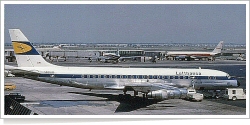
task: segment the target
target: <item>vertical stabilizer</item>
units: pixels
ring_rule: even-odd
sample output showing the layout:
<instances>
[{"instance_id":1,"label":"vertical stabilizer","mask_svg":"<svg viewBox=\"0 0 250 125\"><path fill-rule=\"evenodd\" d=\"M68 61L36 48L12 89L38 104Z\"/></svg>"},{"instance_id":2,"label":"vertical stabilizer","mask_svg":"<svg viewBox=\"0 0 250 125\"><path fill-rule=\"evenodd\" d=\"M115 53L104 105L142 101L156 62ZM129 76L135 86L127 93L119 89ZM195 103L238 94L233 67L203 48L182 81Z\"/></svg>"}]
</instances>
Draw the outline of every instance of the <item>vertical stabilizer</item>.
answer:
<instances>
[{"instance_id":1,"label":"vertical stabilizer","mask_svg":"<svg viewBox=\"0 0 250 125\"><path fill-rule=\"evenodd\" d=\"M212 52L218 54L219 52L220 54L222 49L223 43L223 41L220 41L216 47Z\"/></svg>"},{"instance_id":2,"label":"vertical stabilizer","mask_svg":"<svg viewBox=\"0 0 250 125\"><path fill-rule=\"evenodd\" d=\"M15 54L18 66L19 67L42 67L55 66L45 61L44 59L37 51L25 36L21 31L20 29L9 29L10 36L12 43L12 44Z\"/></svg>"}]
</instances>

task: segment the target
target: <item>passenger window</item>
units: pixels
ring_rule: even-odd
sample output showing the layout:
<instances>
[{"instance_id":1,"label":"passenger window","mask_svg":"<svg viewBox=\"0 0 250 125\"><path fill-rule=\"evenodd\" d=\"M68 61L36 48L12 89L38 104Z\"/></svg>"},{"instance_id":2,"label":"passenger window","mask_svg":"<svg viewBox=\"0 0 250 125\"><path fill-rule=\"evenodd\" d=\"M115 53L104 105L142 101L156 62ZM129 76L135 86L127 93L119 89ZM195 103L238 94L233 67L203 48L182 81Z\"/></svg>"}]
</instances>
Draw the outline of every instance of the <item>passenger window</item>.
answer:
<instances>
[{"instance_id":1,"label":"passenger window","mask_svg":"<svg viewBox=\"0 0 250 125\"><path fill-rule=\"evenodd\" d=\"M116 78L116 75L112 75L112 78Z\"/></svg>"},{"instance_id":2,"label":"passenger window","mask_svg":"<svg viewBox=\"0 0 250 125\"><path fill-rule=\"evenodd\" d=\"M168 76L164 76L164 79L168 79L169 77Z\"/></svg>"},{"instance_id":3,"label":"passenger window","mask_svg":"<svg viewBox=\"0 0 250 125\"><path fill-rule=\"evenodd\" d=\"M82 76L85 78L87 78L87 75Z\"/></svg>"},{"instance_id":4,"label":"passenger window","mask_svg":"<svg viewBox=\"0 0 250 125\"><path fill-rule=\"evenodd\" d=\"M117 75L117 78L120 78L120 75Z\"/></svg>"},{"instance_id":5,"label":"passenger window","mask_svg":"<svg viewBox=\"0 0 250 125\"><path fill-rule=\"evenodd\" d=\"M161 77L159 74L158 79L162 79L162 75Z\"/></svg>"},{"instance_id":6,"label":"passenger window","mask_svg":"<svg viewBox=\"0 0 250 125\"><path fill-rule=\"evenodd\" d=\"M142 77L142 79L145 79L146 78L143 74Z\"/></svg>"},{"instance_id":7,"label":"passenger window","mask_svg":"<svg viewBox=\"0 0 250 125\"><path fill-rule=\"evenodd\" d=\"M154 77L151 75L149 75L149 79L152 79Z\"/></svg>"},{"instance_id":8,"label":"passenger window","mask_svg":"<svg viewBox=\"0 0 250 125\"><path fill-rule=\"evenodd\" d=\"M156 75L152 77L155 79L157 79L157 75Z\"/></svg>"}]
</instances>

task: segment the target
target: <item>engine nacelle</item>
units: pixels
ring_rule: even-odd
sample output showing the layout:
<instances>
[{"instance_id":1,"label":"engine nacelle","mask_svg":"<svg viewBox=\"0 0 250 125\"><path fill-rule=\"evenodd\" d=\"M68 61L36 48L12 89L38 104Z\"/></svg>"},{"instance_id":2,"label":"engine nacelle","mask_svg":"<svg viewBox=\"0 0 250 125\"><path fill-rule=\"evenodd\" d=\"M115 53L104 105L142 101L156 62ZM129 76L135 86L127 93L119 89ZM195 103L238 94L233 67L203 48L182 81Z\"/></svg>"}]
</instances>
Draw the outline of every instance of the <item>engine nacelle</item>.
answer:
<instances>
[{"instance_id":1,"label":"engine nacelle","mask_svg":"<svg viewBox=\"0 0 250 125\"><path fill-rule=\"evenodd\" d=\"M186 88L180 88L179 90L181 94L180 95L181 100L182 99L186 98L188 91Z\"/></svg>"},{"instance_id":2,"label":"engine nacelle","mask_svg":"<svg viewBox=\"0 0 250 125\"><path fill-rule=\"evenodd\" d=\"M177 98L181 98L182 93L181 91L177 89L169 90L162 89L162 90L153 91L149 93L148 92L148 97L151 98L162 100L171 99Z\"/></svg>"},{"instance_id":3,"label":"engine nacelle","mask_svg":"<svg viewBox=\"0 0 250 125\"><path fill-rule=\"evenodd\" d=\"M148 97L151 98L162 100L165 100L169 98L167 90L156 90L158 91L153 91L149 93L148 92Z\"/></svg>"}]
</instances>

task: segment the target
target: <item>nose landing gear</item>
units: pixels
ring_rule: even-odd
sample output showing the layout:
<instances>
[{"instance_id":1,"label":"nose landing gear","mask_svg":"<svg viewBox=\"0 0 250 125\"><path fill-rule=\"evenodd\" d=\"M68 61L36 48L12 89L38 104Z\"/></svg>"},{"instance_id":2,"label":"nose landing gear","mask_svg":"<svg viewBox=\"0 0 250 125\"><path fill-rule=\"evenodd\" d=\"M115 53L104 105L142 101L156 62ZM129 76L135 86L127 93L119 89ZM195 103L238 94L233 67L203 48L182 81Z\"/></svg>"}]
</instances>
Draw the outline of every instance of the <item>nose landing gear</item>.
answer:
<instances>
[{"instance_id":1,"label":"nose landing gear","mask_svg":"<svg viewBox=\"0 0 250 125\"><path fill-rule=\"evenodd\" d=\"M240 86L240 82L238 80L237 82L237 86L239 87Z\"/></svg>"}]
</instances>

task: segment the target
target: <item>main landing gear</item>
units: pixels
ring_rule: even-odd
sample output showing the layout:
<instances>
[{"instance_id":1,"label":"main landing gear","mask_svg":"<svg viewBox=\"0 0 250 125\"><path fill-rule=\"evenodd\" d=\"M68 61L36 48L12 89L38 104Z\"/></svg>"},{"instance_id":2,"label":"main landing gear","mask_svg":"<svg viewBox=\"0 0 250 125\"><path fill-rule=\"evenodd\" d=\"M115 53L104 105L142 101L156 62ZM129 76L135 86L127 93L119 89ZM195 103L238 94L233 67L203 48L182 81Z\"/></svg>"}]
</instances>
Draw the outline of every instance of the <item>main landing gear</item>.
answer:
<instances>
[{"instance_id":1,"label":"main landing gear","mask_svg":"<svg viewBox=\"0 0 250 125\"><path fill-rule=\"evenodd\" d=\"M131 99L131 95L130 94L126 94L127 90L123 90L124 94L119 94L118 98L120 102L121 101L126 101Z\"/></svg>"},{"instance_id":2,"label":"main landing gear","mask_svg":"<svg viewBox=\"0 0 250 125\"><path fill-rule=\"evenodd\" d=\"M134 96L129 95L131 94L126 94L127 91L126 90L122 91L125 93L123 94L119 94L118 96L118 100L121 101L126 101L134 99L141 99L136 95L138 95L138 91L134 91ZM145 101L147 100L147 93L143 93L142 95L144 96L142 98L144 102Z\"/></svg>"}]
</instances>

